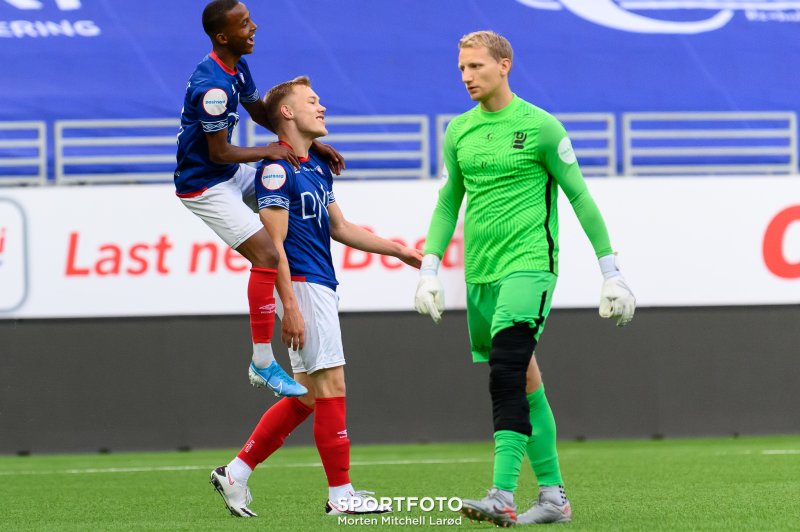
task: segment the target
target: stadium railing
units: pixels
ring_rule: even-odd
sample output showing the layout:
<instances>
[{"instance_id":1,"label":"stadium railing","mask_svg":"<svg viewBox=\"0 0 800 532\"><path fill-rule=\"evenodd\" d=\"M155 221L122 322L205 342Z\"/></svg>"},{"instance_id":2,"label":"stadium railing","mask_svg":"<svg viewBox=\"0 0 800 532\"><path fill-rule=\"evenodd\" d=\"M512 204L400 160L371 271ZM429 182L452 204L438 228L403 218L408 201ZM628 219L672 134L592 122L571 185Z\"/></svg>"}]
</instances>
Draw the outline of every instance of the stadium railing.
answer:
<instances>
[{"instance_id":1,"label":"stadium railing","mask_svg":"<svg viewBox=\"0 0 800 532\"><path fill-rule=\"evenodd\" d=\"M332 116L325 119L329 132L324 142L335 146L347 162L347 170L342 174L344 178L419 179L430 177L429 164L429 132L427 115L364 115L362 116ZM248 119L247 124L247 144L251 146L276 141L276 136Z\"/></svg>"},{"instance_id":2,"label":"stadium railing","mask_svg":"<svg viewBox=\"0 0 800 532\"><path fill-rule=\"evenodd\" d=\"M54 123L54 172L56 184L154 182L171 181L175 163L176 137L180 124L178 119L109 119L105 120L59 120Z\"/></svg>"},{"instance_id":3,"label":"stadium railing","mask_svg":"<svg viewBox=\"0 0 800 532\"><path fill-rule=\"evenodd\" d=\"M797 123L795 112L718 112L654 113L623 113L623 176L717 174L796 174L798 165Z\"/></svg>"},{"instance_id":4,"label":"stadium railing","mask_svg":"<svg viewBox=\"0 0 800 532\"><path fill-rule=\"evenodd\" d=\"M564 125L569 133L577 157L580 163L583 174L587 176L611 176L617 174L616 145L616 124L614 115L610 113L562 113L555 115ZM436 137L438 161L437 172L441 175L444 163L442 159L444 135L448 124L456 115L437 115L436 120Z\"/></svg>"},{"instance_id":5,"label":"stadium railing","mask_svg":"<svg viewBox=\"0 0 800 532\"><path fill-rule=\"evenodd\" d=\"M55 123L55 184L165 181L172 172L164 166L175 162L175 136L179 123L174 119L127 119L123 120L60 120Z\"/></svg>"},{"instance_id":6,"label":"stadium railing","mask_svg":"<svg viewBox=\"0 0 800 532\"><path fill-rule=\"evenodd\" d=\"M585 176L705 175L712 174L798 174L798 138L796 112L769 112L623 113L619 143L616 119L613 113L573 113L556 115L567 127ZM179 120L171 119L59 120L53 124L52 172L48 172L48 128L44 121L0 122L0 185L45 184L171 182L175 161L176 135L179 130ZM430 118L425 115L366 115L362 116L332 116L327 119L330 134L324 139L338 148L348 163L344 179L427 179L442 172L441 149L446 126L454 115L436 115L433 133L429 129ZM275 136L248 119L234 131L233 143L250 146L275 140Z\"/></svg>"},{"instance_id":7,"label":"stadium railing","mask_svg":"<svg viewBox=\"0 0 800 532\"><path fill-rule=\"evenodd\" d=\"M42 121L15 121L13 122L0 122L0 185L41 185L46 183L47 177L47 164L46 123Z\"/></svg>"}]
</instances>

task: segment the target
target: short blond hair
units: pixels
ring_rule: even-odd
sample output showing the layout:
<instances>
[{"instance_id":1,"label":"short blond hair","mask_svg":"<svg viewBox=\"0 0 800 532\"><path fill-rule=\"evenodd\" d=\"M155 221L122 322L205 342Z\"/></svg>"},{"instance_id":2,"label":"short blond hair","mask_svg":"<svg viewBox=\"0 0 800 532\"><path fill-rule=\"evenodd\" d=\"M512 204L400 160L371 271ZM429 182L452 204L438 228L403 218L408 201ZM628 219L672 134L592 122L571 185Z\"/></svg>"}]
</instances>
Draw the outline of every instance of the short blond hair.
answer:
<instances>
[{"instance_id":1,"label":"short blond hair","mask_svg":"<svg viewBox=\"0 0 800 532\"><path fill-rule=\"evenodd\" d=\"M464 35L458 43L459 49L464 48L473 48L482 46L486 48L490 55L497 61L507 58L513 62L513 50L509 41L504 37L490 30L481 30Z\"/></svg>"},{"instance_id":2,"label":"short blond hair","mask_svg":"<svg viewBox=\"0 0 800 532\"><path fill-rule=\"evenodd\" d=\"M274 132L280 121L281 116L280 109L283 102L292 92L296 86L304 86L311 87L311 81L309 77L305 76L298 76L291 80L283 82L272 87L266 94L263 99L266 110L268 121Z\"/></svg>"}]
</instances>

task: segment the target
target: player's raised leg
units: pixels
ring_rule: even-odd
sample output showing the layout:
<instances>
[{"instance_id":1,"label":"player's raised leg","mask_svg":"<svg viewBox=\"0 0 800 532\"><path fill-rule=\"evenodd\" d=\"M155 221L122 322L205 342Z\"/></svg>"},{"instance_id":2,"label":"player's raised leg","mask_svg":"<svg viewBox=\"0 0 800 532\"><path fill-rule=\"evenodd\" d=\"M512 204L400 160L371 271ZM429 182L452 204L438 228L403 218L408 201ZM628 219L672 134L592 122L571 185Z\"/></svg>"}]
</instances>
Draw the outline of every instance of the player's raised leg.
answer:
<instances>
[{"instance_id":1,"label":"player's raised leg","mask_svg":"<svg viewBox=\"0 0 800 532\"><path fill-rule=\"evenodd\" d=\"M262 227L235 249L250 261L252 265L248 286L248 298L250 313L251 332L253 344L253 356L249 369L249 380L255 386L269 388L277 396L300 396L307 393L307 389L292 379L275 360L271 344L274 327L276 303L275 304L274 290L277 273L278 253L267 231Z\"/></svg>"},{"instance_id":2,"label":"player's raised leg","mask_svg":"<svg viewBox=\"0 0 800 532\"><path fill-rule=\"evenodd\" d=\"M274 359L271 342L274 327L275 305L274 289L277 273L278 253L260 218L243 199L252 195L255 168L241 164L234 177L189 197L180 197L184 205L200 218L229 246L246 258L252 265L248 285L248 297L253 347L252 363L250 364L251 382L257 385L270 388L276 395L295 396L304 394L307 390L289 377Z\"/></svg>"}]
</instances>

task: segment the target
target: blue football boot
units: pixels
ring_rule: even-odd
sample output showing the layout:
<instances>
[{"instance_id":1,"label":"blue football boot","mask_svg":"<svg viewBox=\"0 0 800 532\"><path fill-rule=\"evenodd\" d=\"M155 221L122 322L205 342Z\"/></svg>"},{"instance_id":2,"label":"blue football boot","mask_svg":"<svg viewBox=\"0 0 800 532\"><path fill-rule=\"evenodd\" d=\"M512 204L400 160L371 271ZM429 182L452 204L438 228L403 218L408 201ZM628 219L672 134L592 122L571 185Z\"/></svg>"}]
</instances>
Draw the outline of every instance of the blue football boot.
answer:
<instances>
[{"instance_id":1,"label":"blue football boot","mask_svg":"<svg viewBox=\"0 0 800 532\"><path fill-rule=\"evenodd\" d=\"M298 383L290 377L275 360L270 365L265 368L256 368L252 361L249 367L249 381L253 386L269 388L277 397L289 397L305 395L308 391L306 387Z\"/></svg>"}]
</instances>

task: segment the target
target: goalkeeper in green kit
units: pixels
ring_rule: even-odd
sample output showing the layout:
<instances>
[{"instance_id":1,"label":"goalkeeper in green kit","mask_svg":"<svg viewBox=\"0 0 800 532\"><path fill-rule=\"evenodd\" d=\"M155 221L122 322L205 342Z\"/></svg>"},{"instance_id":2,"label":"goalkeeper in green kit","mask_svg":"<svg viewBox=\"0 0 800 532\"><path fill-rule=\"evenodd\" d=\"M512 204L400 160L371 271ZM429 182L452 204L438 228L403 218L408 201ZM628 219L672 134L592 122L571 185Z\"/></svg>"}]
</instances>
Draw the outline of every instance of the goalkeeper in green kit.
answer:
<instances>
[{"instance_id":1,"label":"goalkeeper in green kit","mask_svg":"<svg viewBox=\"0 0 800 532\"><path fill-rule=\"evenodd\" d=\"M463 198L467 197L464 231L468 324L473 361L489 363L495 446L493 486L482 500L464 500L461 512L470 519L485 520L501 526L571 521L572 511L564 490L556 447L556 427L533 353L549 312L558 272L558 188L562 188L594 249L604 281L601 288L600 317L615 318L620 327L632 320L636 301L616 265L605 223L585 184L567 133L554 116L514 95L507 80L513 60L510 42L492 31L478 31L460 39L458 65L471 99L480 104L450 121L445 135L444 150L447 178L441 189L427 236L415 303L416 309L439 323L444 306L442 286L437 276L439 262L453 234ZM521 467L526 453L539 483L538 502L518 516L514 498Z\"/></svg>"}]
</instances>

